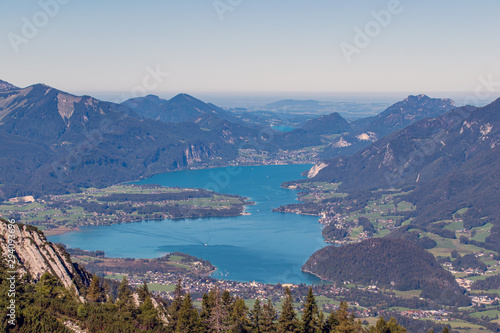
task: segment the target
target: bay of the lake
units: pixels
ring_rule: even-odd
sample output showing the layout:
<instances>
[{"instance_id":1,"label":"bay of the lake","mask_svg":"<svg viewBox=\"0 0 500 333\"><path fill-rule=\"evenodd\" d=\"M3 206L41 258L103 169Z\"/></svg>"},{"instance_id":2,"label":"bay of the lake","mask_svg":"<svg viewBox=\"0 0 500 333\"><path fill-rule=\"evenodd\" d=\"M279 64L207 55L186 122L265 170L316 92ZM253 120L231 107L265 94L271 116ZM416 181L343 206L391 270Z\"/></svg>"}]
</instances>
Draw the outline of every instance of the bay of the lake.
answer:
<instances>
[{"instance_id":1,"label":"bay of the lake","mask_svg":"<svg viewBox=\"0 0 500 333\"><path fill-rule=\"evenodd\" d=\"M165 186L215 189L220 192L248 197L255 205L246 207L249 215L225 218L204 218L196 219L149 221L104 226L82 227L80 231L47 237L50 241L63 243L72 248L79 248L87 250L103 250L108 257L154 258L176 251L182 252L208 260L218 268L212 277L238 281L255 281L267 283L317 283L319 279L309 274L301 272L301 267L312 253L326 245L321 235L321 226L318 222L318 217L278 213L271 210L282 205L297 202L296 191L280 188L281 182L302 178L300 173L308 169L311 165L280 165L278 166L253 166L182 171L160 174L135 183L140 184L159 184Z\"/></svg>"}]
</instances>

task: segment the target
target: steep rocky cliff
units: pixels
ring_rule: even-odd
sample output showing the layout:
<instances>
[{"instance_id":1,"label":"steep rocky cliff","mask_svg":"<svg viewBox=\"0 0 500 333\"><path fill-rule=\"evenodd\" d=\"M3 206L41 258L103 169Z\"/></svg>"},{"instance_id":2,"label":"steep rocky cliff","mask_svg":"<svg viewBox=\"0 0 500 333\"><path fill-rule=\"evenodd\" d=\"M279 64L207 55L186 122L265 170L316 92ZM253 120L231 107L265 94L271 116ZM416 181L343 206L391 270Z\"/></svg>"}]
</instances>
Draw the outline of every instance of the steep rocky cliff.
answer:
<instances>
[{"instance_id":1,"label":"steep rocky cliff","mask_svg":"<svg viewBox=\"0 0 500 333\"><path fill-rule=\"evenodd\" d=\"M48 272L59 278L63 285L69 290L75 290L80 299L83 301L81 294L81 288L90 284L91 278L90 274L76 264L72 263L68 254L63 248L47 241L44 235L34 227L18 224L12 224L5 220L0 219L0 246L3 254L9 253L9 238L14 240L14 254L18 263L18 273L23 274L28 273L33 281L38 281L44 273Z\"/></svg>"},{"instance_id":2,"label":"steep rocky cliff","mask_svg":"<svg viewBox=\"0 0 500 333\"><path fill-rule=\"evenodd\" d=\"M329 165L323 162L318 163L320 164L315 164L309 171L307 174L308 179L309 178L312 178L316 176L321 170L328 166Z\"/></svg>"}]
</instances>

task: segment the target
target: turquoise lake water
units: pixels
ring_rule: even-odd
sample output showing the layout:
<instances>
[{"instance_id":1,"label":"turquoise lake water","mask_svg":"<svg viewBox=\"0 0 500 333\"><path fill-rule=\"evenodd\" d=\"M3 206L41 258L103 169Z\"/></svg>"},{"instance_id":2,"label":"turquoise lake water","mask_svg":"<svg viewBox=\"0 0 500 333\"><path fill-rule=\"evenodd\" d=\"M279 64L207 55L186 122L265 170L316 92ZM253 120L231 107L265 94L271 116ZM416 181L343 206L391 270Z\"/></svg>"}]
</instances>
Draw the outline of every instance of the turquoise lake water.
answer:
<instances>
[{"instance_id":1,"label":"turquoise lake water","mask_svg":"<svg viewBox=\"0 0 500 333\"><path fill-rule=\"evenodd\" d=\"M247 207L247 212L252 215L224 218L210 218L179 220L147 221L107 226L84 227L79 231L48 237L49 241L65 243L68 247L90 250L104 250L108 257L155 258L176 250L208 260L218 268L213 277L239 281L255 281L267 283L316 283L321 281L312 275L301 272L301 267L311 254L325 246L321 233L321 226L318 222L318 217L278 213L273 213L272 209L284 204L297 202L296 191L281 189L281 182L301 178L301 172L309 169L311 165L284 165L282 166L267 166L239 167L181 171L157 175L136 183L143 184L157 184L169 186L204 188L230 194L236 194L247 197L257 204Z\"/></svg>"},{"instance_id":2,"label":"turquoise lake water","mask_svg":"<svg viewBox=\"0 0 500 333\"><path fill-rule=\"evenodd\" d=\"M289 132L295 129L294 127L281 125L282 126L272 126L273 129L283 132Z\"/></svg>"}]
</instances>

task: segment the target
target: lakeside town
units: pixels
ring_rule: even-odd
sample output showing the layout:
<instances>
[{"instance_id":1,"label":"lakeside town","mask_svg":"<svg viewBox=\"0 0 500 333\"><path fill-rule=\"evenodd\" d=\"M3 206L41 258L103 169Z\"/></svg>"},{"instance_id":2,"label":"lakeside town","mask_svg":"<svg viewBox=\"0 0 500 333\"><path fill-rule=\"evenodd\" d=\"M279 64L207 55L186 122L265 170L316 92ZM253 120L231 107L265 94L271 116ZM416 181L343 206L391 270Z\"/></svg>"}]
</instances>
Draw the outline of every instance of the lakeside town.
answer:
<instances>
[{"instance_id":1,"label":"lakeside town","mask_svg":"<svg viewBox=\"0 0 500 333\"><path fill-rule=\"evenodd\" d=\"M268 284L257 282L243 282L215 279L208 276L197 276L172 273L165 274L161 273L148 272L142 276L128 276L129 283L138 287L146 282L154 295L170 300L174 298L174 286L180 279L183 291L190 293L197 305L201 306L202 295L216 288L229 291L233 297L238 297L247 300L254 300L258 299L262 301L270 300L275 304L279 305L282 300L284 288L290 288L296 301L296 310L301 311L300 302L304 300L307 294L308 286L301 284ZM399 309L395 308L389 309L374 309L368 306L362 306L356 301L347 301L357 318L364 319L386 314L390 315L399 314L405 317L417 320L428 320L447 323L459 320L452 311L444 309ZM312 285L313 291L317 298L319 307L327 313L338 309L341 300L349 299L349 294L353 293L351 286L340 286L330 283L325 283L318 285ZM500 297L474 296L472 308L478 308L482 305L492 305L500 301ZM361 292L377 294L384 294L387 290L382 290L374 286L358 287L356 292ZM127 274L114 274L114 279L125 276Z\"/></svg>"}]
</instances>

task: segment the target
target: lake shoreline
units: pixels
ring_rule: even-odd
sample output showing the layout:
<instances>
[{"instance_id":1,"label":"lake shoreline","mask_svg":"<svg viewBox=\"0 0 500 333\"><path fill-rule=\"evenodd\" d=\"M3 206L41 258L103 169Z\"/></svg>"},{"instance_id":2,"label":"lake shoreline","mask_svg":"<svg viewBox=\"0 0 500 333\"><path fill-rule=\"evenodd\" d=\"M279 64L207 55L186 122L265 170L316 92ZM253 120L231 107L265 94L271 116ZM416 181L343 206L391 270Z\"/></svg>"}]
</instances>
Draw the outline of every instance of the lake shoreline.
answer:
<instances>
[{"instance_id":1,"label":"lake shoreline","mask_svg":"<svg viewBox=\"0 0 500 333\"><path fill-rule=\"evenodd\" d=\"M47 230L41 230L45 236L53 236L60 235L72 232L81 232L80 227L107 226L125 224L145 222L152 221L160 221L167 220L178 221L186 219L198 219L221 218L227 218L243 216L249 216L253 214L244 211L238 215L230 216L193 216L173 217L169 217L165 219L132 219L124 221L109 223L111 224L93 225L82 225L75 227L68 227L62 226L55 228Z\"/></svg>"},{"instance_id":2,"label":"lake shoreline","mask_svg":"<svg viewBox=\"0 0 500 333\"><path fill-rule=\"evenodd\" d=\"M316 216L307 216L292 214L275 214L272 209L281 205L297 202L297 191L280 188L283 181L301 178L301 174L310 165L294 164L292 165L252 166L242 167L237 174L217 177L225 173L224 167L214 170L194 170L168 173L159 175L138 183L138 185L158 184L167 187L199 188L204 187L212 188L217 181L218 192L250 198L255 202L255 206L246 206L243 213L234 217L199 219L159 220L141 220L125 225L123 223L106 226L90 226L79 232L67 233L51 237L51 241L66 244L72 248L81 248L87 250L101 250L111 257L156 258L165 253L177 251L210 261L218 269L210 275L217 279L246 282L251 281L260 281L267 284L284 283L305 284L320 284L320 279L313 275L301 272L301 266L316 251L327 245L321 235L321 227Z\"/></svg>"},{"instance_id":3,"label":"lake shoreline","mask_svg":"<svg viewBox=\"0 0 500 333\"><path fill-rule=\"evenodd\" d=\"M78 232L82 230L78 227L66 227L62 226L60 227L47 230L42 230L45 236L54 236L63 234L71 232Z\"/></svg>"}]
</instances>

